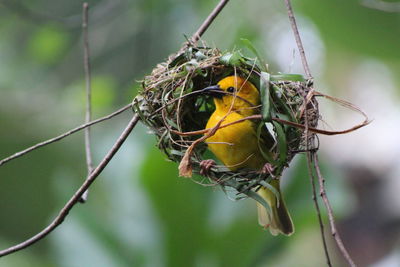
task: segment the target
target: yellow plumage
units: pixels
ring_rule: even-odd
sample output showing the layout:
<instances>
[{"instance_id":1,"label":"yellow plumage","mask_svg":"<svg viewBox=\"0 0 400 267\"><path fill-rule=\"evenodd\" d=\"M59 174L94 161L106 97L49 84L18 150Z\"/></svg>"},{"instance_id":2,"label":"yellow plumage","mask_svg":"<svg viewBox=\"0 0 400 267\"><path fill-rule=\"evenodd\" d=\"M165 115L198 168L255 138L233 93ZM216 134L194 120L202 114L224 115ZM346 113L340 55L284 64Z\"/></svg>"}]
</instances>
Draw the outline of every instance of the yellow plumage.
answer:
<instances>
[{"instance_id":1,"label":"yellow plumage","mask_svg":"<svg viewBox=\"0 0 400 267\"><path fill-rule=\"evenodd\" d=\"M234 170L245 168L256 170L261 170L267 162L263 157L260 151L254 122L250 120L245 121L228 126L224 128L218 129L214 135L206 139L209 148L229 169ZM209 119L206 128L212 128L222 120L221 126L258 113L260 102L260 97L259 92L253 84L238 76L230 76L219 81L217 86L214 86L214 101L216 109ZM277 203L275 195L269 189L262 187L257 192L260 196L264 198L271 207L272 215L262 205L258 203L259 222L263 227L268 228L273 235L280 233L287 235L293 234L294 230L290 216L287 211L281 193L279 203ZM270 183L280 192L279 180L274 180ZM218 94L217 90L222 90Z\"/></svg>"}]
</instances>

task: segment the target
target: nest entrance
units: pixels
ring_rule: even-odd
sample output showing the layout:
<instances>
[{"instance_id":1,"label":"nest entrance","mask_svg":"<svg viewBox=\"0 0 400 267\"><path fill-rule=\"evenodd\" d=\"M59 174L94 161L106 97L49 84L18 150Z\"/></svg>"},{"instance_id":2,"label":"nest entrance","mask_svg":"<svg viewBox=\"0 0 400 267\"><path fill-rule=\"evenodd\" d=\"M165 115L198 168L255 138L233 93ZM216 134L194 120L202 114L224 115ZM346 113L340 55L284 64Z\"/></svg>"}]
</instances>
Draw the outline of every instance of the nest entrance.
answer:
<instances>
[{"instance_id":1,"label":"nest entrance","mask_svg":"<svg viewBox=\"0 0 400 267\"><path fill-rule=\"evenodd\" d=\"M306 139L302 129L295 125L305 125L305 114L310 127L315 127L318 120L317 104L314 98L306 100L313 82L304 79L301 75L271 75L266 71L264 66L257 65L257 59L252 59L244 56L238 51L222 53L217 49L202 47L188 47L185 51L178 55L169 58L166 62L159 64L143 82L143 89L134 101L134 109L140 115L141 119L154 133L158 140L158 146L172 161L179 162L186 156L191 167L195 173L199 173L201 161L208 158L207 145L203 142L198 142L204 135L204 129L208 120L215 108L212 98L200 92L203 88L213 85L226 76L237 75L247 79L259 89L262 97L261 102L260 115L253 121L257 126L259 139L264 138L261 131L268 131L272 137L274 145L268 149L274 170L272 175L262 174L256 170L242 170L233 172L223 166L212 167L209 174L209 182L236 188L240 192L249 192L262 183L268 182L272 176L279 177L294 155L305 148Z\"/></svg>"}]
</instances>

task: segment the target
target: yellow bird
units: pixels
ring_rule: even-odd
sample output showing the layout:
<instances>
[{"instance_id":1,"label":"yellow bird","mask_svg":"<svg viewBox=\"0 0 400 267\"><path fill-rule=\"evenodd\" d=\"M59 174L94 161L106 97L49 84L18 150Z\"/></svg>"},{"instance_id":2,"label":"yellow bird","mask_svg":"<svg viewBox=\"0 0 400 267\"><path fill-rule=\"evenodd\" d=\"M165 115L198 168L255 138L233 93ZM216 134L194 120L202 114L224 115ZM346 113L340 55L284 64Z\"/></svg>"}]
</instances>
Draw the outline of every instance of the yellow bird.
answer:
<instances>
[{"instance_id":1,"label":"yellow bird","mask_svg":"<svg viewBox=\"0 0 400 267\"><path fill-rule=\"evenodd\" d=\"M263 157L258 144L258 140L256 132L256 124L250 120L243 121L217 130L214 135L206 139L209 148L215 155L220 160L232 171L244 168L256 170L262 170L268 163ZM258 89L250 82L238 76L229 76L219 81L217 85L208 87L202 90L206 93L213 96L215 106L215 110L209 119L206 128L213 128L222 120L221 126L244 118L259 113L260 97ZM263 206L257 202L258 210L258 219L261 226L268 228L273 235L281 234L290 235L294 232L294 227L290 216L286 208L280 189L279 180L271 180L271 185L279 192L280 198L278 203L274 193L265 187L261 187L257 192L268 203L272 210L272 214Z\"/></svg>"}]
</instances>

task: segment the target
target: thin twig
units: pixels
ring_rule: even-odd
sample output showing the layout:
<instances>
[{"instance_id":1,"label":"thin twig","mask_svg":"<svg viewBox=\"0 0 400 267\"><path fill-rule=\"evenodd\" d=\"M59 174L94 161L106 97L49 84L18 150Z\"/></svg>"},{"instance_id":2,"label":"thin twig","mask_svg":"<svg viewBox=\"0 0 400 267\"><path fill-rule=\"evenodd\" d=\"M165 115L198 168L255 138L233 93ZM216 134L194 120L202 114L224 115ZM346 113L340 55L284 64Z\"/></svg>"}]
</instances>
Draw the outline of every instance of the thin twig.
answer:
<instances>
[{"instance_id":1,"label":"thin twig","mask_svg":"<svg viewBox=\"0 0 400 267\"><path fill-rule=\"evenodd\" d=\"M60 140L68 136L88 127L106 120L110 119L115 116L118 115L126 110L131 108L133 104L129 104L108 115L93 121L86 123L66 132L56 137L47 140L36 144L24 150L18 152L0 161L0 166L12 160L20 157L30 152L39 148L55 142Z\"/></svg>"},{"instance_id":2,"label":"thin twig","mask_svg":"<svg viewBox=\"0 0 400 267\"><path fill-rule=\"evenodd\" d=\"M192 43L196 43L205 32L214 20L222 10L229 0L221 0L214 9L209 15L199 28L193 35L190 40L191 40Z\"/></svg>"},{"instance_id":3,"label":"thin twig","mask_svg":"<svg viewBox=\"0 0 400 267\"><path fill-rule=\"evenodd\" d=\"M312 189L312 197L317 215L324 251L327 264L330 267L332 266L325 236L324 225L322 218L321 213L318 202L316 192L315 177L313 173L313 169L312 160L313 156L311 156L317 152L315 151L310 151L310 144L313 148L314 146L315 135L310 136L309 127L309 123L308 110L309 102L312 101L312 98L308 98L308 93L303 100L305 101L304 108L305 128L304 130L306 146L306 150L307 164L310 182ZM312 89L310 92L314 90Z\"/></svg>"},{"instance_id":4,"label":"thin twig","mask_svg":"<svg viewBox=\"0 0 400 267\"><path fill-rule=\"evenodd\" d=\"M85 122L87 123L91 121L91 79L90 56L89 48L88 25L88 12L89 6L87 2L83 3L82 26L83 33L84 59L84 67L86 87L86 103ZM85 148L87 168L88 177L93 170L93 165L91 149L90 127L86 127L84 132L85 134ZM88 191L85 191L80 200L81 204L87 201Z\"/></svg>"},{"instance_id":5,"label":"thin twig","mask_svg":"<svg viewBox=\"0 0 400 267\"><path fill-rule=\"evenodd\" d=\"M306 97L305 100L305 116L304 114L305 120L304 131L305 135L307 163L309 175L310 182L312 187L313 200L319 224L323 246L326 260L328 266L332 266L324 232L324 226L318 202L316 195L316 191L315 178L313 172L312 164L313 160L313 155L315 155L317 151L310 151L309 146L313 145L315 137L313 133L309 139L310 134L309 119L307 110L309 101L312 101ZM309 80L313 78L312 77L308 64L304 49L298 29L296 21L291 4L291 0L284 0L287 9L288 15L290 22L295 38L302 62L304 70ZM314 98L314 96L311 97ZM318 107L317 110L318 113Z\"/></svg>"},{"instance_id":6,"label":"thin twig","mask_svg":"<svg viewBox=\"0 0 400 267\"><path fill-rule=\"evenodd\" d=\"M307 157L307 164L309 176L310 181L312 189L312 200L313 200L319 224L324 251L327 264L330 267L332 266L327 245L324 228L324 224L322 218L320 209L317 198L316 192L315 177L313 173L312 162L312 154L316 153L315 152L307 151L306 155Z\"/></svg>"},{"instance_id":7,"label":"thin twig","mask_svg":"<svg viewBox=\"0 0 400 267\"><path fill-rule=\"evenodd\" d=\"M61 210L55 219L45 228L40 232L34 236L21 243L1 251L0 252L0 257L10 254L25 248L37 242L48 235L50 233L58 226L62 223L70 211L79 200L83 194L90 186L107 165L124 142L136 125L139 120L139 117L136 113L133 117L126 128L100 163L88 177L81 186L74 194Z\"/></svg>"},{"instance_id":8,"label":"thin twig","mask_svg":"<svg viewBox=\"0 0 400 267\"><path fill-rule=\"evenodd\" d=\"M296 41L299 51L303 66L304 70L306 74L309 79L312 79L312 77L308 64L303 45L301 39L298 29L295 17L293 13L293 11L290 0L284 0L285 4L287 8L288 15L291 25Z\"/></svg>"},{"instance_id":9,"label":"thin twig","mask_svg":"<svg viewBox=\"0 0 400 267\"><path fill-rule=\"evenodd\" d=\"M313 136L311 140L309 140L309 120L308 116L307 107L308 106L306 103L305 108L305 130L306 150L307 164L310 182L312 189L312 197L317 215L318 220L319 224L324 251L327 264L330 267L332 266L325 236L324 225L322 218L321 213L318 202L316 192L315 177L313 173L312 157L314 157L312 155L316 153L315 151L311 151L309 145L310 147L310 142L314 142L314 138Z\"/></svg>"},{"instance_id":10,"label":"thin twig","mask_svg":"<svg viewBox=\"0 0 400 267\"><path fill-rule=\"evenodd\" d=\"M317 154L314 154L313 160L320 188L320 195L323 200L324 203L328 213L328 216L331 229L332 236L333 236L336 242L336 243L342 254L347 261L349 265L350 266L354 267L356 266L345 247L337 230L333 213L332 208L329 201L324 187L324 183L325 181L321 173L319 165L318 156Z\"/></svg>"},{"instance_id":11,"label":"thin twig","mask_svg":"<svg viewBox=\"0 0 400 267\"><path fill-rule=\"evenodd\" d=\"M318 157L316 152L307 152L308 162L309 166L313 162L317 174L320 187L320 195L323 200L327 210L332 234L340 250L350 266L356 266L345 248L339 235L336 230L332 209L326 194L324 186L324 180L321 173L319 166ZM294 15L290 0L284 0L286 7L287 7L288 15L300 54L304 70L309 79L313 78L312 77L305 54L303 45L300 36ZM306 146L308 146L308 131L310 130L307 121L305 126L306 142ZM370 122L367 120L359 126L361 127L354 127L349 131L352 131L362 127L368 124ZM324 235L323 236L324 247L326 255L328 255L327 252ZM327 262L330 267L330 263L329 256L327 256ZM307 110L305 116L306 122L308 117ZM323 225L320 224L321 232L323 232ZM314 180L312 177L313 182L312 183L315 189ZM343 134L347 131L342 131Z\"/></svg>"}]
</instances>

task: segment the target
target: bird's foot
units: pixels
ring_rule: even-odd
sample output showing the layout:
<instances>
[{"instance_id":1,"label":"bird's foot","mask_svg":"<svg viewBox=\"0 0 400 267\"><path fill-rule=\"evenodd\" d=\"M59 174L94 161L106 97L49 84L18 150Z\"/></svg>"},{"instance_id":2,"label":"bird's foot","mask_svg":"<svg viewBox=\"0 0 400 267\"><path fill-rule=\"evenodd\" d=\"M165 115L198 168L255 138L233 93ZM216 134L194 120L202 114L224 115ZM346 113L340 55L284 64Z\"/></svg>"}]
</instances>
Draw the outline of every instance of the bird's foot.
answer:
<instances>
[{"instance_id":1,"label":"bird's foot","mask_svg":"<svg viewBox=\"0 0 400 267\"><path fill-rule=\"evenodd\" d=\"M216 165L216 162L214 160L210 159L206 160L202 160L200 163L200 174L204 176L208 176L211 168L212 167Z\"/></svg>"},{"instance_id":2,"label":"bird's foot","mask_svg":"<svg viewBox=\"0 0 400 267\"><path fill-rule=\"evenodd\" d=\"M273 172L275 168L269 163L267 163L262 167L261 172L261 173L265 174L269 174L273 177L274 177L273 173L271 172Z\"/></svg>"}]
</instances>

